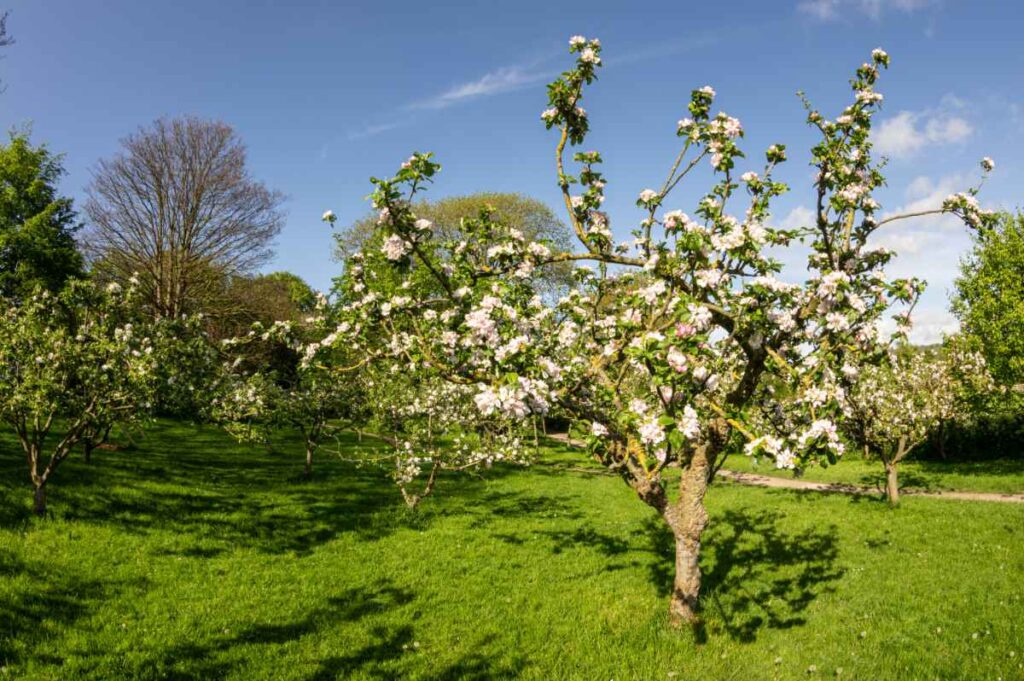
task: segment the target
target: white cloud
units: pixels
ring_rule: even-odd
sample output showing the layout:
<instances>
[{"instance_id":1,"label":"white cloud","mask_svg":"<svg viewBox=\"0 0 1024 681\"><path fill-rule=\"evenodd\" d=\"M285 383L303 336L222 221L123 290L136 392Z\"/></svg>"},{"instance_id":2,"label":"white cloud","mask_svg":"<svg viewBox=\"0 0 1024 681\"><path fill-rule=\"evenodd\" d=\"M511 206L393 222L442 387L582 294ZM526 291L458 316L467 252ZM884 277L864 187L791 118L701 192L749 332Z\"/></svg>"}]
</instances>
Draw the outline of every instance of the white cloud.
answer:
<instances>
[{"instance_id":1,"label":"white cloud","mask_svg":"<svg viewBox=\"0 0 1024 681\"><path fill-rule=\"evenodd\" d=\"M813 210L802 205L794 208L783 218L779 224L780 228L789 230L790 229L813 227L815 224L815 216Z\"/></svg>"},{"instance_id":2,"label":"white cloud","mask_svg":"<svg viewBox=\"0 0 1024 681\"><path fill-rule=\"evenodd\" d=\"M933 4L933 0L803 0L797 4L798 11L820 21L832 21L847 17L852 14L862 14L876 21L880 19L884 13L891 11L898 11L909 14Z\"/></svg>"},{"instance_id":3,"label":"white cloud","mask_svg":"<svg viewBox=\"0 0 1024 681\"><path fill-rule=\"evenodd\" d=\"M532 71L517 66L500 68L484 75L477 79L454 86L443 92L429 98L410 104L410 109L442 109L470 99L514 91L535 84L552 77L553 73L548 71Z\"/></svg>"},{"instance_id":4,"label":"white cloud","mask_svg":"<svg viewBox=\"0 0 1024 681\"><path fill-rule=\"evenodd\" d=\"M927 248L942 240L941 236L933 231L921 230L894 230L886 231L883 225L882 232L876 237L871 239L872 245L884 247L893 251L902 256L918 255Z\"/></svg>"},{"instance_id":5,"label":"white cloud","mask_svg":"<svg viewBox=\"0 0 1024 681\"><path fill-rule=\"evenodd\" d=\"M407 122L398 121L369 125L362 128L352 130L347 135L348 141L353 141L375 136L402 126Z\"/></svg>"},{"instance_id":6,"label":"white cloud","mask_svg":"<svg viewBox=\"0 0 1024 681\"><path fill-rule=\"evenodd\" d=\"M912 343L923 345L940 343L944 336L956 333L959 329L959 324L955 317L946 309L917 309L912 315L913 326L909 336Z\"/></svg>"},{"instance_id":7,"label":"white cloud","mask_svg":"<svg viewBox=\"0 0 1024 681\"><path fill-rule=\"evenodd\" d=\"M883 155L896 159L905 159L913 156L928 146L937 146L962 142L972 135L974 130L970 123L962 117L940 113L900 111L897 115L882 122L872 136L875 151Z\"/></svg>"}]
</instances>

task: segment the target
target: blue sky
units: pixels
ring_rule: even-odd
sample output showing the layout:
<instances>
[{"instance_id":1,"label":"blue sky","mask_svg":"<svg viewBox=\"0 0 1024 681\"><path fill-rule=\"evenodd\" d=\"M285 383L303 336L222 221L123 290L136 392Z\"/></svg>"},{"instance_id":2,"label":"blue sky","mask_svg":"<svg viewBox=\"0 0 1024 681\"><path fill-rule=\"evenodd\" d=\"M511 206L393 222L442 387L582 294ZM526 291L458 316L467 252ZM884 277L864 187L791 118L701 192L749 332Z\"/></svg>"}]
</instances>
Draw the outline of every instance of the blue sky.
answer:
<instances>
[{"instance_id":1,"label":"blue sky","mask_svg":"<svg viewBox=\"0 0 1024 681\"><path fill-rule=\"evenodd\" d=\"M876 45L888 49L894 60L879 89L886 95L876 143L890 156L889 189L878 197L888 210L929 205L975 181L981 156L994 156L998 168L981 196L987 206L1010 208L1024 204L1024 3L939 0L796 0L698 3L402 2L255 1L0 0L11 12L9 27L17 41L0 63L0 77L8 88L0 97L0 125L32 124L34 138L66 154L65 192L80 198L96 160L115 154L120 138L159 117L189 114L221 119L235 127L249 147L252 174L288 195L288 220L269 269L289 269L323 289L341 267L331 260L331 234L318 218L329 207L343 224L367 212L368 176L389 174L412 150L434 151L445 168L432 192L435 197L485 190L525 192L558 207L552 160L553 136L538 120L545 103L545 82L569 63L565 40L574 33L602 39L606 65L586 101L594 131L586 146L604 153L612 227L624 238L639 215L633 204L638 191L659 182L676 150L675 121L683 115L690 90L710 83L719 93L716 105L744 122L750 156L776 141L788 144L791 159L780 176L794 188L775 208L776 223L797 224L811 202L808 150L813 141L795 92L803 88L825 114L834 117L848 100L847 79ZM881 238L903 254L892 272L926 277L931 284L917 316L916 340L929 341L951 325L946 304L959 257L970 245L965 231L946 218L903 223ZM707 178L699 177L667 207L688 210Z\"/></svg>"}]
</instances>

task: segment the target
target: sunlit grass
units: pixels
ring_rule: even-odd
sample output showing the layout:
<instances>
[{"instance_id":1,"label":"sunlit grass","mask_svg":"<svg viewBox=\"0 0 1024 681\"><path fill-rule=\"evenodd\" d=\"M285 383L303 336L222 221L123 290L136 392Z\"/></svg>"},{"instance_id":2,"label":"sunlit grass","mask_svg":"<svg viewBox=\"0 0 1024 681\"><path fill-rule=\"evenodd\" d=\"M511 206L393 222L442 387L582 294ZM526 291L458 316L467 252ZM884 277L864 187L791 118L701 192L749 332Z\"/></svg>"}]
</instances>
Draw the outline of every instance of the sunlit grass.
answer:
<instances>
[{"instance_id":1,"label":"sunlit grass","mask_svg":"<svg viewBox=\"0 0 1024 681\"><path fill-rule=\"evenodd\" d=\"M471 679L757 679L836 678L877 679L1022 678L1024 594L1024 506L908 498L898 511L872 499L716 484L708 494L712 523L704 544L706 628L698 637L665 624L671 569L671 537L621 481L583 464L577 454L553 453L531 468L495 468L482 479L445 477L417 515L409 514L384 473L322 456L309 483L303 480L300 446L285 442L272 451L237 446L217 431L163 422L132 450L98 453L91 467L75 459L57 474L50 496L51 518L30 518L25 463L5 439L0 463L0 678Z\"/></svg>"}]
</instances>

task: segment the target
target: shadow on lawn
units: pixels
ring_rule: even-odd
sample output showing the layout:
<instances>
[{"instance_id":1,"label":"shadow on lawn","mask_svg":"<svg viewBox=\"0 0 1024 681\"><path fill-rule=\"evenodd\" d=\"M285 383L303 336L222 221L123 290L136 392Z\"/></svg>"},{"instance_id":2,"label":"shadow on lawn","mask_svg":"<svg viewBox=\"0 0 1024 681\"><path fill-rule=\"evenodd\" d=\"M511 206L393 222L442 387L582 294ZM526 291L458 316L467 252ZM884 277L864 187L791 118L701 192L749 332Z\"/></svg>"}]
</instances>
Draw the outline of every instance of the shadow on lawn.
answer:
<instances>
[{"instance_id":1,"label":"shadow on lawn","mask_svg":"<svg viewBox=\"0 0 1024 681\"><path fill-rule=\"evenodd\" d=\"M416 667L424 666L423 656L430 653L419 649L413 626L409 624L391 625L374 624L370 618L413 603L416 596L410 591L393 585L390 581L382 580L370 586L353 588L326 600L326 605L309 612L294 622L257 624L234 634L227 633L212 642L203 644L188 642L162 649L153 657L144 661L135 671L135 676L174 679L198 679L221 678L243 670L250 658L260 658L268 653L253 651L254 646L284 647L308 637L316 637L341 625L368 620L362 623L370 642L340 655L318 658L310 671L302 676L307 681L323 681L351 677L387 679L402 678L409 663ZM485 655L483 651L492 641L485 639L475 647L480 652L471 652L443 669L427 664L434 672L421 678L434 680L515 678L523 663L498 662L495 655Z\"/></svg>"},{"instance_id":2,"label":"shadow on lawn","mask_svg":"<svg viewBox=\"0 0 1024 681\"><path fill-rule=\"evenodd\" d=\"M931 492L939 489L932 478L918 474L912 471L906 471L900 470L898 476L899 487L901 491L916 491ZM881 497L885 497L886 477L884 471L863 475L858 482L860 486L869 487L877 491Z\"/></svg>"},{"instance_id":3,"label":"shadow on lawn","mask_svg":"<svg viewBox=\"0 0 1024 681\"><path fill-rule=\"evenodd\" d=\"M411 626L402 626L392 630L382 627L375 627L371 631L376 641L348 655L325 659L307 681L331 681L350 676L358 670L366 678L391 679L404 677L389 663L405 655L426 655L430 653L416 652ZM518 679L525 664L519 656L513 661L498 660L494 652L484 652L495 640L495 636L487 636L476 646L477 650L463 655L455 662L439 670L432 664L433 671L427 675L416 677L429 681L485 681L493 679Z\"/></svg>"},{"instance_id":4,"label":"shadow on lawn","mask_svg":"<svg viewBox=\"0 0 1024 681\"><path fill-rule=\"evenodd\" d=\"M161 422L152 427L131 451L97 452L91 464L85 464L77 451L57 470L49 489L49 513L69 521L116 525L125 531L137 533L168 532L169 547L162 552L204 559L241 546L263 552L305 554L342 533L356 532L368 539L384 537L405 523L399 495L380 470L361 468L341 461L327 450L321 453L311 480L303 480L301 447L293 441L282 447L284 452L238 446L215 428L197 428ZM30 521L29 504L31 493L24 462L5 456L0 458L0 523L8 527Z\"/></svg>"},{"instance_id":5,"label":"shadow on lawn","mask_svg":"<svg viewBox=\"0 0 1024 681\"><path fill-rule=\"evenodd\" d=\"M834 583L844 574L844 568L838 567L837 529L834 525L825 529L809 528L796 532L786 532L782 526L783 513L775 511L732 510L724 513L709 532L707 543L712 564L705 576L706 601L720 614L725 629L731 637L744 642L753 641L762 626L781 629L805 624L803 613L818 595L834 590Z\"/></svg>"},{"instance_id":6,"label":"shadow on lawn","mask_svg":"<svg viewBox=\"0 0 1024 681\"><path fill-rule=\"evenodd\" d=\"M0 596L0 669L5 665L17 665L28 659L59 665L62 661L52 643L62 629L89 615L122 588L143 583L111 580L85 580L41 563L28 563L8 551L0 549L0 576L17 576L19 581L11 583Z\"/></svg>"},{"instance_id":7,"label":"shadow on lawn","mask_svg":"<svg viewBox=\"0 0 1024 681\"><path fill-rule=\"evenodd\" d=\"M742 642L753 642L762 628L784 629L805 624L803 613L818 595L832 591L833 585L844 573L844 569L836 566L838 551L835 526L822 530L811 528L796 533L784 530L783 514L775 511L730 510L714 516L702 543L704 549L702 597L707 630L713 632L720 627L729 637ZM651 564L651 578L665 598L672 592L674 539L663 523L652 517L646 527L655 552L665 558Z\"/></svg>"},{"instance_id":8,"label":"shadow on lawn","mask_svg":"<svg viewBox=\"0 0 1024 681\"><path fill-rule=\"evenodd\" d=\"M258 623L233 634L227 631L210 643L187 642L162 648L153 655L141 661L133 672L135 676L148 678L189 679L222 678L243 667L252 655L252 646L284 646L306 637L330 630L344 623L351 623L401 607L413 601L414 593L383 580L371 586L352 588L326 599L326 605L306 613L298 620L282 623ZM324 662L308 679L335 678L364 666L384 662L403 653L401 647L405 639L411 641L411 628L402 626L401 631L378 635L383 627L373 627L374 636L380 638L377 651L358 651L347 657L335 673L325 677Z\"/></svg>"}]
</instances>

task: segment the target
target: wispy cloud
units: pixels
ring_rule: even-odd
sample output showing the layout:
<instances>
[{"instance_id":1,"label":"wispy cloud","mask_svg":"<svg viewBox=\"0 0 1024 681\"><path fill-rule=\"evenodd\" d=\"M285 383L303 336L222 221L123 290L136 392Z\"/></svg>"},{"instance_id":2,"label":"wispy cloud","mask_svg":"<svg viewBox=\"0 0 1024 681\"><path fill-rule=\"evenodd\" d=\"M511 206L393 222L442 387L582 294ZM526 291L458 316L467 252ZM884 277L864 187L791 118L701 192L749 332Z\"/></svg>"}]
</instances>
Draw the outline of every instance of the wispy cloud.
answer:
<instances>
[{"instance_id":1,"label":"wispy cloud","mask_svg":"<svg viewBox=\"0 0 1024 681\"><path fill-rule=\"evenodd\" d=\"M377 124L367 125L367 126L349 131L347 138L350 142L375 136L402 126L408 124L410 121L393 121Z\"/></svg>"},{"instance_id":2,"label":"wispy cloud","mask_svg":"<svg viewBox=\"0 0 1024 681\"><path fill-rule=\"evenodd\" d=\"M399 109L409 114L404 118L381 124L367 126L350 132L347 136L350 141L365 139L414 123L414 112L440 110L493 96L514 92L549 81L560 73L560 69L551 64L557 51L553 50L548 54L531 62L499 67L471 80L456 84L436 94L410 102ZM629 64L668 56L686 51L708 47L718 40L711 33L660 42L650 47L622 53L604 61L606 68L614 68Z\"/></svg>"},{"instance_id":3,"label":"wispy cloud","mask_svg":"<svg viewBox=\"0 0 1024 681\"><path fill-rule=\"evenodd\" d=\"M876 21L881 19L884 14L890 11L898 11L909 14L934 4L934 0L801 0L797 5L797 11L819 21L833 21L848 17L854 14L864 15Z\"/></svg>"},{"instance_id":4,"label":"wispy cloud","mask_svg":"<svg viewBox=\"0 0 1024 681\"><path fill-rule=\"evenodd\" d=\"M408 109L443 109L473 99L501 94L518 90L552 78L558 72L554 70L538 70L519 66L501 67L478 78L456 85L434 96L408 104Z\"/></svg>"}]
</instances>

